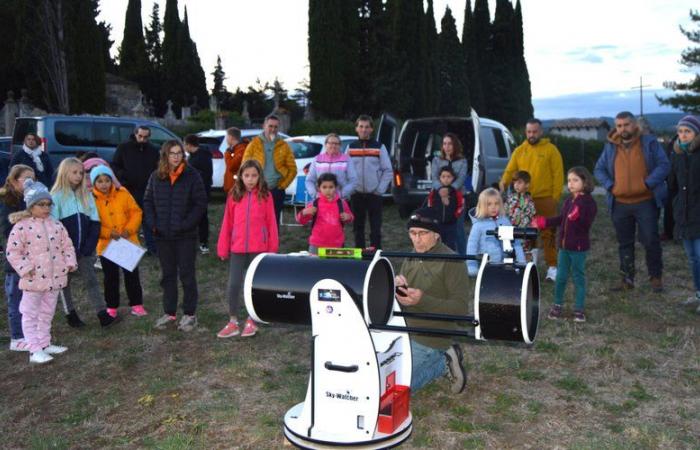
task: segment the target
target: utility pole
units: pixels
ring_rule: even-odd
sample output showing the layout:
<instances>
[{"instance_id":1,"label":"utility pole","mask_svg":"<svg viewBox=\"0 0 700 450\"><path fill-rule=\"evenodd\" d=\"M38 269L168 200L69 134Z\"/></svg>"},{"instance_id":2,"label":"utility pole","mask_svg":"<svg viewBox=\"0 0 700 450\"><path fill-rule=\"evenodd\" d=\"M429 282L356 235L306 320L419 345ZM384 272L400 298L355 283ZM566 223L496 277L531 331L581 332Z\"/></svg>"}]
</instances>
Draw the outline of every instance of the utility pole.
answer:
<instances>
[{"instance_id":1,"label":"utility pole","mask_svg":"<svg viewBox=\"0 0 700 450\"><path fill-rule=\"evenodd\" d=\"M643 88L646 87L651 87L651 85L643 85L643 83L642 76L640 76L639 86L635 86L630 89L635 90L639 90L640 96L640 117L643 117Z\"/></svg>"}]
</instances>

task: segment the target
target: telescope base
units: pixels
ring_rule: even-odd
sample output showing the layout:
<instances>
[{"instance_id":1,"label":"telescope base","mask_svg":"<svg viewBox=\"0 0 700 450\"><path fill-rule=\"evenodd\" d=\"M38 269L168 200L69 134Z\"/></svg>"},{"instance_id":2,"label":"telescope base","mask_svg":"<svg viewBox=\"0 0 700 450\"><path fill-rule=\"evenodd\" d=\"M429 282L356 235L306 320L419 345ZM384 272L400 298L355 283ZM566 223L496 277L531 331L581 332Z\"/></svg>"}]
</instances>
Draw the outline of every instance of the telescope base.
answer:
<instances>
[{"instance_id":1,"label":"telescope base","mask_svg":"<svg viewBox=\"0 0 700 450\"><path fill-rule=\"evenodd\" d=\"M335 442L311 438L306 435L307 430L298 429L300 422L299 417L303 410L304 402L294 405L285 415L284 420L284 433L285 437L290 443L299 448L306 449L324 449L349 448L361 450L370 449L382 449L395 447L409 438L412 432L412 416L409 411L408 416L400 426L391 434L385 434L376 432L373 438L361 441L347 442Z\"/></svg>"}]
</instances>

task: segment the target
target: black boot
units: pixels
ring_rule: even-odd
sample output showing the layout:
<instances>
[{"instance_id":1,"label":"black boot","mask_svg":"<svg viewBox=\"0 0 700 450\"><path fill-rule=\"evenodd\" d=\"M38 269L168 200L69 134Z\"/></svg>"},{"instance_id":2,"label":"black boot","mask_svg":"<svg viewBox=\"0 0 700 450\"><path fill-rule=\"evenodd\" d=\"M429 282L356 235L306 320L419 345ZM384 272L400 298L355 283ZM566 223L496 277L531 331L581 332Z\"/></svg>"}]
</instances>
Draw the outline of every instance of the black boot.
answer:
<instances>
[{"instance_id":1,"label":"black boot","mask_svg":"<svg viewBox=\"0 0 700 450\"><path fill-rule=\"evenodd\" d=\"M81 328L85 326L85 323L80 319L75 310L71 310L66 316L67 322L68 323L70 327L77 328Z\"/></svg>"},{"instance_id":2,"label":"black boot","mask_svg":"<svg viewBox=\"0 0 700 450\"><path fill-rule=\"evenodd\" d=\"M97 315L99 320L102 327L108 327L113 324L119 322L120 320L119 316L115 317L110 316L107 312L106 310L101 310Z\"/></svg>"}]
</instances>

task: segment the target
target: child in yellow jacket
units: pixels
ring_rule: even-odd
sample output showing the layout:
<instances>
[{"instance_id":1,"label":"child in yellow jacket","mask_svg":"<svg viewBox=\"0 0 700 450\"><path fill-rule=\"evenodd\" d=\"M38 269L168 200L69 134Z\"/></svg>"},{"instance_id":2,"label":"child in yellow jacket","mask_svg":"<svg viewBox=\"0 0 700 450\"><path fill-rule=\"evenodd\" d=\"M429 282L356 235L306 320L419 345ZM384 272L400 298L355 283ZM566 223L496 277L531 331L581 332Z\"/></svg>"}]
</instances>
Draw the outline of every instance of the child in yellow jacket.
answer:
<instances>
[{"instance_id":1,"label":"child in yellow jacket","mask_svg":"<svg viewBox=\"0 0 700 450\"><path fill-rule=\"evenodd\" d=\"M93 193L100 218L101 226L97 250L101 262L104 275L104 292L107 311L112 317L116 317L120 294L119 289L120 267L113 262L101 256L111 240L126 239L138 245L138 231L141 225L142 217L142 211L130 193L124 187L116 188L115 183L115 175L108 166L95 166L90 173L90 177L93 188ZM124 276L125 286L131 309L131 314L139 317L147 315L147 311L143 308L143 296L138 267L131 272L121 267Z\"/></svg>"}]
</instances>

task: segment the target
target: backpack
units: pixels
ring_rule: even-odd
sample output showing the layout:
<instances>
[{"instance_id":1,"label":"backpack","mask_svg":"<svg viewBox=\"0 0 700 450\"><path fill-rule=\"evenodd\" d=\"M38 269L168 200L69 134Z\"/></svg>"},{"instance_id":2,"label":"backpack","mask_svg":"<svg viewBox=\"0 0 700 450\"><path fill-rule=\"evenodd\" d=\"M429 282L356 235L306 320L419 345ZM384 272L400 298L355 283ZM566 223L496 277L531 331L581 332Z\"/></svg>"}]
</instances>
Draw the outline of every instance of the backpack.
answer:
<instances>
[{"instance_id":1,"label":"backpack","mask_svg":"<svg viewBox=\"0 0 700 450\"><path fill-rule=\"evenodd\" d=\"M318 207L319 199L317 198L313 201L312 205L316 208L317 208L317 212L313 217L311 221L311 229L312 231L314 227L316 222L316 218L318 214ZM338 210L341 215L344 211L343 202L341 197L339 196L337 200ZM343 223L341 219L341 226L343 226Z\"/></svg>"}]
</instances>

